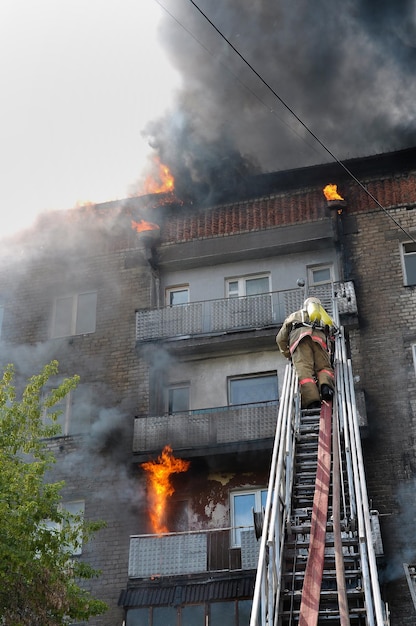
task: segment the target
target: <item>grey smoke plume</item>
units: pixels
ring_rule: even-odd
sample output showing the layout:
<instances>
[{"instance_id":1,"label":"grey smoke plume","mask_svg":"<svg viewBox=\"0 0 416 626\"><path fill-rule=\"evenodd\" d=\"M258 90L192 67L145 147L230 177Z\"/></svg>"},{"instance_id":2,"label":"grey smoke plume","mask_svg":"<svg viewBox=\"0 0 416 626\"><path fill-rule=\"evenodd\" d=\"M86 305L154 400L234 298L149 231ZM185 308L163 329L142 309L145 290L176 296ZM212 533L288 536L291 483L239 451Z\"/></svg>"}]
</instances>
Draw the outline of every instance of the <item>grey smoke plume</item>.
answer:
<instances>
[{"instance_id":1,"label":"grey smoke plume","mask_svg":"<svg viewBox=\"0 0 416 626\"><path fill-rule=\"evenodd\" d=\"M395 2L368 0L337 2L326 0L308 1L276 0L197 0L198 5L264 79L338 159L371 155L414 145L416 138L414 108L416 85L412 78L416 59L416 14L412 0L399 0ZM162 0L167 12L161 26L161 40L173 64L181 73L183 84L174 106L164 118L150 123L145 131L150 143L175 174L178 194L193 181L208 198L222 185L235 189L248 173L275 171L331 161L331 157L278 101L200 14L188 0L178 0L171 4Z\"/></svg>"}]
</instances>

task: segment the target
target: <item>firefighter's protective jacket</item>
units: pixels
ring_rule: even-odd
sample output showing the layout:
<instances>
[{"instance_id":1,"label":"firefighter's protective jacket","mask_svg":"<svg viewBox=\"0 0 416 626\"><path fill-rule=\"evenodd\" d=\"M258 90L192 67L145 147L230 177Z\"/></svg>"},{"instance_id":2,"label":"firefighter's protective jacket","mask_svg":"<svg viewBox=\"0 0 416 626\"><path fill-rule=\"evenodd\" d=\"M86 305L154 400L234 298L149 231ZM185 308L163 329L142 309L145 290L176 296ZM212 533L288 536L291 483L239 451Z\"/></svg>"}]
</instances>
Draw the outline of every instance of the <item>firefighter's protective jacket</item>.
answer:
<instances>
[{"instance_id":1,"label":"firefighter's protective jacket","mask_svg":"<svg viewBox=\"0 0 416 626\"><path fill-rule=\"evenodd\" d=\"M316 342L326 351L328 350L327 345L327 336L325 332L325 328L319 325L312 324L305 308L291 314L284 322L279 332L276 337L277 344L280 350L286 358L289 358L296 348L301 340L306 336L310 336L312 340Z\"/></svg>"}]
</instances>

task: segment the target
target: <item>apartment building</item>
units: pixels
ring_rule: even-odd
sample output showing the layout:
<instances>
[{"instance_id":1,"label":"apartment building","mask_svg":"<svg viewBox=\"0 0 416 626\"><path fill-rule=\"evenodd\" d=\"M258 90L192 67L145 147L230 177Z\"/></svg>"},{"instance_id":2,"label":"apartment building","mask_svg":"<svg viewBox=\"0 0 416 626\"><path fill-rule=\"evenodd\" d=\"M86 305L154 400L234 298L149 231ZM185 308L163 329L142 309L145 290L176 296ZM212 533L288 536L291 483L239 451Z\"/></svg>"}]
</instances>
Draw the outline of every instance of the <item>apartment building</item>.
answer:
<instances>
[{"instance_id":1,"label":"apartment building","mask_svg":"<svg viewBox=\"0 0 416 626\"><path fill-rule=\"evenodd\" d=\"M90 621L95 625L157 626L248 625L259 549L252 515L264 506L280 394L286 362L278 352L274 338L287 314L302 305L305 295L317 294L325 305L335 293L353 365L360 413L368 491L372 507L379 512L384 549L380 579L392 626L414 624L416 542L412 531L416 513L415 480L416 392L416 149L348 161L350 174L335 163L258 176L236 198L225 195L215 206L183 205L174 197L155 195L50 214L14 239L12 252L5 245L0 275L1 363L14 362L21 376L29 376L53 358L59 360L61 376L80 374L81 383L62 408L62 436L50 442L58 457L54 475L67 481L63 494L66 505L106 524L76 558L85 558L103 572L91 585L92 592L110 605L107 613ZM167 467L168 491L165 510L156 507L150 480L154 466ZM343 201L327 201L322 190L329 183L336 183Z\"/></svg>"}]
</instances>

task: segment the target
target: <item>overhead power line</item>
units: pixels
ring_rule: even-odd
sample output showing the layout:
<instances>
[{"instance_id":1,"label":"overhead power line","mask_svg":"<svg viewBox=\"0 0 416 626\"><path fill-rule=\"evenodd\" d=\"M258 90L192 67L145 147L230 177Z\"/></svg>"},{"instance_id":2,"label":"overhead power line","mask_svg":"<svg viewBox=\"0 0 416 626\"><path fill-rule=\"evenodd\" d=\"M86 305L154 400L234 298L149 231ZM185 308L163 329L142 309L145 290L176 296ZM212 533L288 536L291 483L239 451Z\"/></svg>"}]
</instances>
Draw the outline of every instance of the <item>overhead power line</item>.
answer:
<instances>
[{"instance_id":1,"label":"overhead power line","mask_svg":"<svg viewBox=\"0 0 416 626\"><path fill-rule=\"evenodd\" d=\"M416 243L416 238L410 234L367 188L353 173L330 149L295 112L290 106L262 76L227 37L223 33L216 25L196 3L194 0L188 0L202 16L243 62L255 75L280 103L297 121L309 134L326 152L368 196L394 223L409 239ZM156 0L160 6L170 14L160 2ZM255 93L251 90L250 91L262 102ZM175 17L174 19L184 27Z\"/></svg>"}]
</instances>

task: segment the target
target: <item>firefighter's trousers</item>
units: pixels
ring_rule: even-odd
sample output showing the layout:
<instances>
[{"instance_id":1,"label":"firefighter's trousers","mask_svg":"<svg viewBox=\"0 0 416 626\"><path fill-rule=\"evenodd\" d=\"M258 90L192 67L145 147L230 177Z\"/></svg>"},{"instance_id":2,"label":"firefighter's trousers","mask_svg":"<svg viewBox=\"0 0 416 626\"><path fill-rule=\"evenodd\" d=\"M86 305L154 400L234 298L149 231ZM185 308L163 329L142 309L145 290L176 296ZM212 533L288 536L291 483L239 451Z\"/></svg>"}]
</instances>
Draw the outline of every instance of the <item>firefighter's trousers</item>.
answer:
<instances>
[{"instance_id":1,"label":"firefighter's trousers","mask_svg":"<svg viewBox=\"0 0 416 626\"><path fill-rule=\"evenodd\" d=\"M301 407L306 408L312 403L321 401L320 389L323 384L327 385L334 390L334 371L331 365L329 354L316 342L310 336L306 336L300 342L292 354L292 362L298 375L301 394Z\"/></svg>"}]
</instances>

